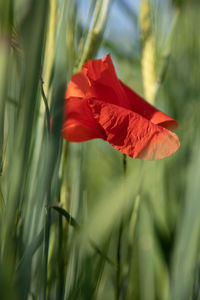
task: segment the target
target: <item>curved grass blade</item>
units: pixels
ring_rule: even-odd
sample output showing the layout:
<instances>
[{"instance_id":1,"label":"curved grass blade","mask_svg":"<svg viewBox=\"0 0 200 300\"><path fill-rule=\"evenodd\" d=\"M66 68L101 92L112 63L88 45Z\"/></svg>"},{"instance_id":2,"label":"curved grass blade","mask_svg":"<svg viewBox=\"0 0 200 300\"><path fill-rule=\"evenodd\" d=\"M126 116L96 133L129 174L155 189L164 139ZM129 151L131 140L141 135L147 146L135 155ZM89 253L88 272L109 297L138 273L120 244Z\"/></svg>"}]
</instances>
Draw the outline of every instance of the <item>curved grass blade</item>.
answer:
<instances>
[{"instance_id":1,"label":"curved grass blade","mask_svg":"<svg viewBox=\"0 0 200 300\"><path fill-rule=\"evenodd\" d=\"M75 229L79 231L81 227L80 226L76 220L64 209L58 206L52 205L49 207L52 208L62 215L63 216L64 216L68 223L70 225L75 228ZM116 268L116 267L113 261L106 255L102 252L93 240L89 239L90 244L97 254L98 254L102 257L111 265Z\"/></svg>"}]
</instances>

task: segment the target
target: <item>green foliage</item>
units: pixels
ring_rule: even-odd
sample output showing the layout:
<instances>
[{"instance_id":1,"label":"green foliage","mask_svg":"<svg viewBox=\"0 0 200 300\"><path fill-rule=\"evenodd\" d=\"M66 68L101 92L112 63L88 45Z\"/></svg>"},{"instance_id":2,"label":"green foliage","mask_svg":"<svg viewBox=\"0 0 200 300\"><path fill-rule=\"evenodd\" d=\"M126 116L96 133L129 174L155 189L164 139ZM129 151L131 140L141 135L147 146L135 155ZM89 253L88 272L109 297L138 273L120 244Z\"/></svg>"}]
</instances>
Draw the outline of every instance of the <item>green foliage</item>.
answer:
<instances>
[{"instance_id":1,"label":"green foliage","mask_svg":"<svg viewBox=\"0 0 200 300\"><path fill-rule=\"evenodd\" d=\"M148 8L143 18L129 6L128 1L116 1L126 18L130 20L130 31L125 34L126 44L121 43L121 35L103 34L113 21L110 14L115 4L108 0L91 1L84 25L80 21L80 2L61 0L24 0L8 1L0 0L0 229L0 296L1 300L36 299L76 299L179 300L200 300L199 256L200 244L200 217L199 184L200 170L199 135L200 125L199 118L200 106L199 71L200 61L199 16L200 6L198 1L146 1ZM124 173L123 156L103 141L95 140L80 144L70 144L62 139L60 135L63 117L64 94L71 75L89 58L94 58L99 51L111 52L120 78L143 96L152 83L148 81L148 69L153 75L155 88L152 98L156 106L178 120L180 125L177 131L181 142L181 149L170 158L154 162L144 162L127 158L127 167ZM153 62L149 61L144 39L145 31L150 37ZM54 119L53 126L50 131L50 117Z\"/></svg>"}]
</instances>

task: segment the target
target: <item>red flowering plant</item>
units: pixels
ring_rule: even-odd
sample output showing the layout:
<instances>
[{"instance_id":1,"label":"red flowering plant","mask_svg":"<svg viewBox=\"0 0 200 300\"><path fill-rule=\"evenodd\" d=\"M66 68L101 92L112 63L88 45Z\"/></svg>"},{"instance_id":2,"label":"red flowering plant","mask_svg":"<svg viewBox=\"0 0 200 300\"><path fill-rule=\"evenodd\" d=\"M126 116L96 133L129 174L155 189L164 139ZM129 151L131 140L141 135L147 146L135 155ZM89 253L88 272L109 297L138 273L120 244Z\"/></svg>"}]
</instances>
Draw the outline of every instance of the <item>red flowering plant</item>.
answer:
<instances>
[{"instance_id":1,"label":"red flowering plant","mask_svg":"<svg viewBox=\"0 0 200 300\"><path fill-rule=\"evenodd\" d=\"M74 142L82 142L97 138L103 139L119 151L134 158L139 158L145 160L151 160L160 159L171 155L179 148L180 144L178 136L170 130L177 128L178 122L171 118L151 105L122 82L118 78L115 71L110 55L106 55L103 59L91 60L84 64L81 71L73 75L70 81L66 92L65 113L63 129L63 137L69 141Z\"/></svg>"}]
</instances>

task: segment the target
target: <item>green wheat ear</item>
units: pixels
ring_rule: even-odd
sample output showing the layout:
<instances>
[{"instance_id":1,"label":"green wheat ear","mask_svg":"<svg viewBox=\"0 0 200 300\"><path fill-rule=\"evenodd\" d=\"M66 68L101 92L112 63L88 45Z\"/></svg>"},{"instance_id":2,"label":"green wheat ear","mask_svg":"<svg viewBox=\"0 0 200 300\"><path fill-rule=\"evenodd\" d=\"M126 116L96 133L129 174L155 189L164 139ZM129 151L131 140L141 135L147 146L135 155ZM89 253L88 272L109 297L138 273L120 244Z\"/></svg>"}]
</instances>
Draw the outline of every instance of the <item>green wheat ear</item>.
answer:
<instances>
[{"instance_id":1,"label":"green wheat ear","mask_svg":"<svg viewBox=\"0 0 200 300\"><path fill-rule=\"evenodd\" d=\"M81 54L81 58L79 59L78 66L76 69L76 71L80 70L82 65L89 59L90 59L94 58L101 43L106 24L111 3L111 0L97 0L93 14L91 25L88 33L86 39L85 39L83 48L81 47L82 52Z\"/></svg>"},{"instance_id":2,"label":"green wheat ear","mask_svg":"<svg viewBox=\"0 0 200 300\"><path fill-rule=\"evenodd\" d=\"M142 54L142 72L143 80L144 94L146 99L152 104L154 103L157 87L157 79L155 67L155 40L154 35L152 29L151 17L150 12L150 1L148 0L142 0L140 10L139 20L141 32L143 49Z\"/></svg>"}]
</instances>

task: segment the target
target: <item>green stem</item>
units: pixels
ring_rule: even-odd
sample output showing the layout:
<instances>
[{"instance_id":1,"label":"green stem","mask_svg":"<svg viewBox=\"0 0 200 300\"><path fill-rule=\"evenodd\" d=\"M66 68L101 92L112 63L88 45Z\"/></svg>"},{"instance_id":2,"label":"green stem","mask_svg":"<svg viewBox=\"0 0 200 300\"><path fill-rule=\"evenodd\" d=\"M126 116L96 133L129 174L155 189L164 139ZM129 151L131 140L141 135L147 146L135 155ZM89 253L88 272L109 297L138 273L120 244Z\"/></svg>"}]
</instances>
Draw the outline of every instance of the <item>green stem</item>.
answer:
<instances>
[{"instance_id":1,"label":"green stem","mask_svg":"<svg viewBox=\"0 0 200 300\"><path fill-rule=\"evenodd\" d=\"M193 288L192 296L192 300L197 300L199 299L200 291L200 264L199 262L197 269L196 276Z\"/></svg>"},{"instance_id":2,"label":"green stem","mask_svg":"<svg viewBox=\"0 0 200 300\"><path fill-rule=\"evenodd\" d=\"M119 228L118 235L117 247L116 260L117 267L116 274L116 284L115 299L118 300L120 299L121 285L121 281L122 277L121 272L121 261L122 243L123 225L123 215L121 221ZM124 153L123 155L123 180L125 185L126 174L127 170L127 157Z\"/></svg>"},{"instance_id":3,"label":"green stem","mask_svg":"<svg viewBox=\"0 0 200 300\"><path fill-rule=\"evenodd\" d=\"M62 299L63 298L64 290L64 265L63 260L62 258L64 257L63 244L63 228L62 215L59 215L59 228L58 241L59 245L58 250L58 272L59 276L58 287L58 299Z\"/></svg>"},{"instance_id":4,"label":"green stem","mask_svg":"<svg viewBox=\"0 0 200 300\"><path fill-rule=\"evenodd\" d=\"M44 243L43 254L42 273L42 282L40 294L40 300L45 300L47 295L47 291L48 267L48 263L49 245L50 230L51 220L51 211L48 206L45 220L44 237Z\"/></svg>"},{"instance_id":5,"label":"green stem","mask_svg":"<svg viewBox=\"0 0 200 300\"><path fill-rule=\"evenodd\" d=\"M116 300L118 300L120 299L121 283L121 246L122 240L123 226L123 222L122 220L119 228L118 237L116 259L117 268L116 273Z\"/></svg>"},{"instance_id":6,"label":"green stem","mask_svg":"<svg viewBox=\"0 0 200 300\"><path fill-rule=\"evenodd\" d=\"M126 177L127 167L127 157L124 153L123 155L123 169L124 181Z\"/></svg>"}]
</instances>

